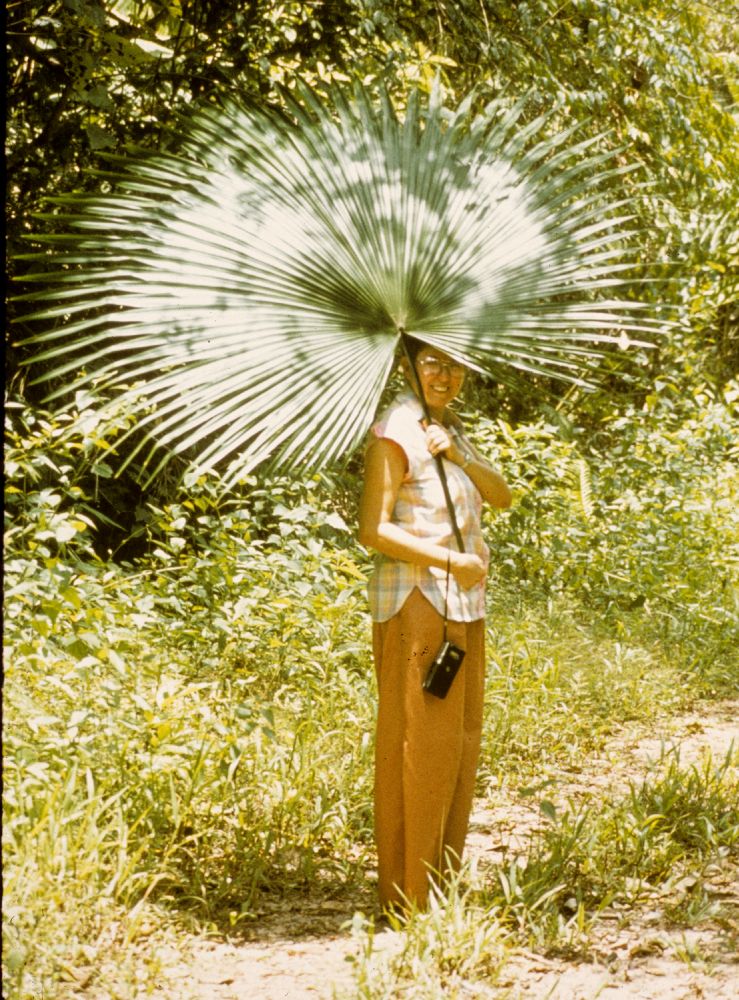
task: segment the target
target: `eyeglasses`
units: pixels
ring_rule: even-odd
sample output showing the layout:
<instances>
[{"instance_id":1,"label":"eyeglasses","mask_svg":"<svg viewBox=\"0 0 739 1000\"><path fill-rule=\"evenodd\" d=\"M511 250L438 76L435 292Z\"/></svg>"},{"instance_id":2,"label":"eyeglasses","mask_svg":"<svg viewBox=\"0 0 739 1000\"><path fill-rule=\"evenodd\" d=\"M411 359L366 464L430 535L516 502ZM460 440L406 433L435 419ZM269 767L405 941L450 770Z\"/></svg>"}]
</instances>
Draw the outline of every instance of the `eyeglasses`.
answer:
<instances>
[{"instance_id":1,"label":"eyeglasses","mask_svg":"<svg viewBox=\"0 0 739 1000\"><path fill-rule=\"evenodd\" d=\"M423 368L425 372L431 375L437 375L446 369L450 376L456 378L461 377L465 374L466 370L465 366L454 362L444 362L435 357L428 356L424 356L417 359L419 365Z\"/></svg>"}]
</instances>

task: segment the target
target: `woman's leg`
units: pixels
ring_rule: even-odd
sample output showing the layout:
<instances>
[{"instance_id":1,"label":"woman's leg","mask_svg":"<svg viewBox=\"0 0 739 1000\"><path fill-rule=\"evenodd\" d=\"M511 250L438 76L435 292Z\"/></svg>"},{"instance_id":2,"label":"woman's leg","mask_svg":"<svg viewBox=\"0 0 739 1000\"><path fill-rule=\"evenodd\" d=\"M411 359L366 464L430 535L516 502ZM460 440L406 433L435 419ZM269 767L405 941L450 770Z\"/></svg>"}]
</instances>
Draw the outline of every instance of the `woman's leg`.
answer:
<instances>
[{"instance_id":1,"label":"woman's leg","mask_svg":"<svg viewBox=\"0 0 739 1000\"><path fill-rule=\"evenodd\" d=\"M462 749L456 786L446 825L443 853L444 872L457 870L462 857L474 795L483 721L485 666L485 627L483 619L469 623L449 623L450 637L454 637L454 630L460 627L459 645L466 650L464 665L464 709L462 735Z\"/></svg>"},{"instance_id":2,"label":"woman's leg","mask_svg":"<svg viewBox=\"0 0 739 1000\"><path fill-rule=\"evenodd\" d=\"M405 725L404 676L400 664L402 655L397 637L398 623L394 617L391 621L373 624L373 649L379 696L376 732L374 789L374 816L375 838L378 857L379 900L382 908L402 900L396 886L402 886L404 877L404 813L403 786L397 775L402 760Z\"/></svg>"},{"instance_id":3,"label":"woman's leg","mask_svg":"<svg viewBox=\"0 0 739 1000\"><path fill-rule=\"evenodd\" d=\"M470 668L472 683L468 692L466 659L446 698L441 700L422 691L422 681L443 638L443 619L418 590L414 590L395 617L374 627L374 644L379 693L375 785L375 824L378 859L380 903L385 906L407 900L423 907L428 897L429 876L441 871L445 847L461 855L471 802L479 744L480 690L481 675L478 631L484 636L484 627L473 629ZM449 637L465 649L468 625L449 622Z\"/></svg>"}]
</instances>

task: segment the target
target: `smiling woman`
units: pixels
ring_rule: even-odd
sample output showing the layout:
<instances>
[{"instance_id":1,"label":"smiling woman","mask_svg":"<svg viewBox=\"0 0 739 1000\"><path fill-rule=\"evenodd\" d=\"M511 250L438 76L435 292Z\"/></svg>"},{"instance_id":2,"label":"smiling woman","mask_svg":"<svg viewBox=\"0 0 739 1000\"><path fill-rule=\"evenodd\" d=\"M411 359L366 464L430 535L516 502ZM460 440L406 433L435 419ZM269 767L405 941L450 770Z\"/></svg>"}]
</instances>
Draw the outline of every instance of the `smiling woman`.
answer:
<instances>
[{"instance_id":1,"label":"smiling woman","mask_svg":"<svg viewBox=\"0 0 739 1000\"><path fill-rule=\"evenodd\" d=\"M372 429L366 455L365 483L360 511L360 540L379 552L369 589L379 701L376 746L375 797L375 830L378 858L380 904L383 910L426 905L430 881L457 869L463 849L474 787L482 720L484 668L484 611L488 553L480 528L481 501L507 508L512 498L503 477L482 458L466 437L458 417L448 408L464 383L465 368L439 350L410 339L408 358L401 363L409 386L381 416ZM446 638L465 653L462 664L446 698L434 698L422 685L436 653ZM440 455L463 548L454 547L453 527L434 457ZM424 419L423 399L432 422Z\"/></svg>"}]
</instances>

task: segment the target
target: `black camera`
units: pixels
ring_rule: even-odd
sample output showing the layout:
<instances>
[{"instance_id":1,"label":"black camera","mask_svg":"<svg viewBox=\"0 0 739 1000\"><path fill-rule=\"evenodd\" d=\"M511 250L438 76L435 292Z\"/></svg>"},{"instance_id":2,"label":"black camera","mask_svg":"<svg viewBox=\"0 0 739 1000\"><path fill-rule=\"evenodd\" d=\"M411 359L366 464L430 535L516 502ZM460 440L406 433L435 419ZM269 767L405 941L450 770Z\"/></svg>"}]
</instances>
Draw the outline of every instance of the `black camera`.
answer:
<instances>
[{"instance_id":1,"label":"black camera","mask_svg":"<svg viewBox=\"0 0 739 1000\"><path fill-rule=\"evenodd\" d=\"M423 690L441 699L445 698L465 656L465 651L461 649L446 639L433 661L423 682Z\"/></svg>"}]
</instances>

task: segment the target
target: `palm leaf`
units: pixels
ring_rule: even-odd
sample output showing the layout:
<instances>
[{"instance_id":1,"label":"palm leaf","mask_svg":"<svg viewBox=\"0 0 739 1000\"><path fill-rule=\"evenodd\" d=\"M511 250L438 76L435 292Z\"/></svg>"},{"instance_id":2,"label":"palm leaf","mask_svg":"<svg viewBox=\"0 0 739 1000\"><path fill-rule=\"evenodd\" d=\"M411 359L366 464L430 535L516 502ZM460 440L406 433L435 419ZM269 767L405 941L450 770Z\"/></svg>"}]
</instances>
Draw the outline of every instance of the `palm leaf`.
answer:
<instances>
[{"instance_id":1,"label":"palm leaf","mask_svg":"<svg viewBox=\"0 0 739 1000\"><path fill-rule=\"evenodd\" d=\"M169 451L196 454L199 465L230 464L233 478L269 459L285 468L331 462L358 444L376 407L404 331L481 370L509 369L581 382L600 354L632 335L652 335L658 324L623 297L633 267L623 247L630 216L608 192L625 170L596 138L578 139L576 128L548 136L549 115L521 125L523 103L506 111L493 106L473 117L470 98L450 110L435 89L426 107L414 92L401 119L385 94L378 104L358 87L351 96L337 90L327 99L303 88L299 98L287 97L287 114L229 104L194 117L178 152L115 161L113 195L61 198L69 232L45 236L58 270L38 275L44 289L24 297L39 305L31 317L47 326L34 340L44 345L35 360L53 362L46 378L84 370L77 384L95 381L118 388L141 415L138 426ZM49 254L37 255L48 269Z\"/></svg>"}]
</instances>

